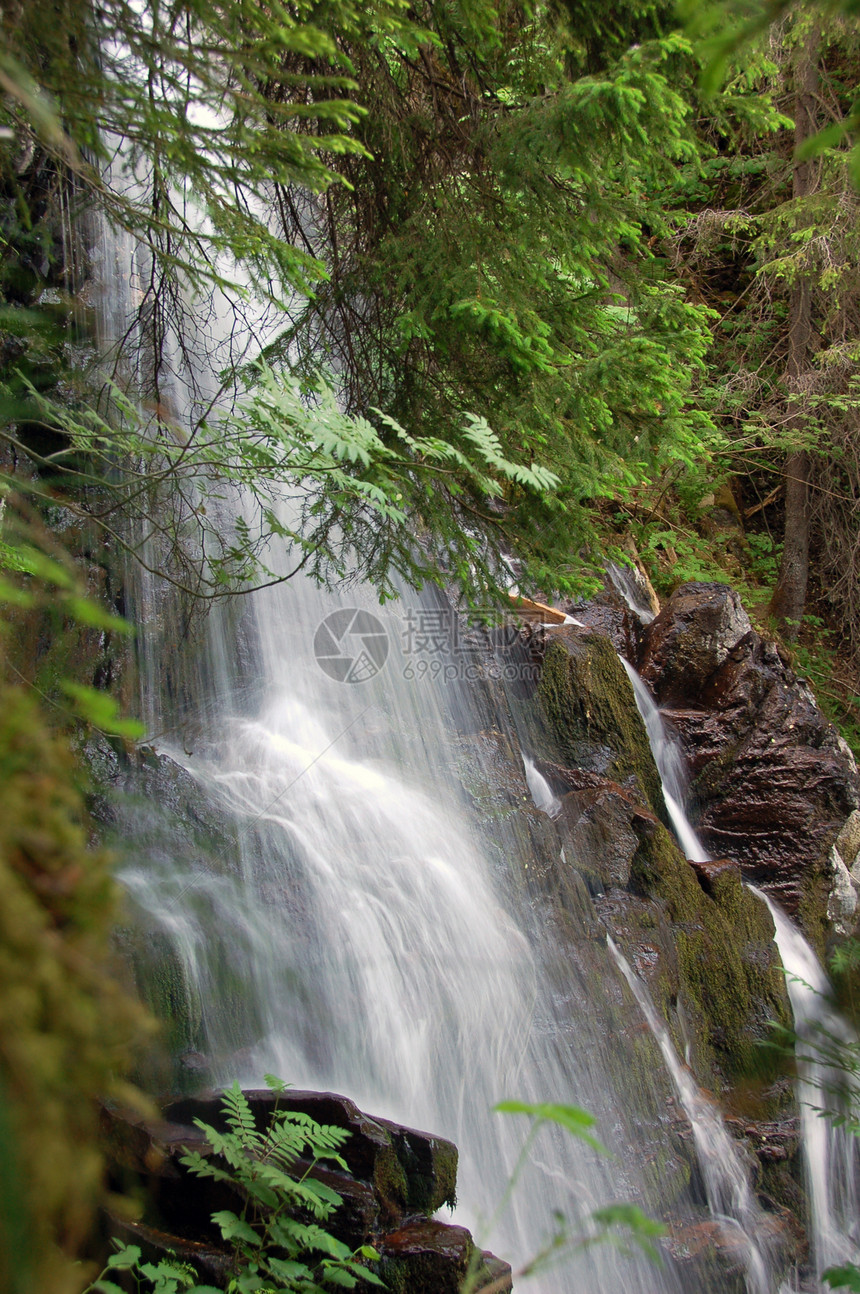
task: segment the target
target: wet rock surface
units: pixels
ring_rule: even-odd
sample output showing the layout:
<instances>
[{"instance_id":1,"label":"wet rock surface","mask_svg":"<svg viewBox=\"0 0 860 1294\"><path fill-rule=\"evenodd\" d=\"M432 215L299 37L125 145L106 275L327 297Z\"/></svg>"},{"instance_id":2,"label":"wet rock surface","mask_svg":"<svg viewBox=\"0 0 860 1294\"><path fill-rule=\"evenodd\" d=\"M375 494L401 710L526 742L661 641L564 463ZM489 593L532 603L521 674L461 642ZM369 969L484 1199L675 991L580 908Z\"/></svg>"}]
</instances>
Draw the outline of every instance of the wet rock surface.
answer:
<instances>
[{"instance_id":1,"label":"wet rock surface","mask_svg":"<svg viewBox=\"0 0 860 1294\"><path fill-rule=\"evenodd\" d=\"M669 820L648 738L627 676L608 638L578 626L547 630L543 669L535 704L545 718L546 735L535 764L561 803L554 825L562 851L549 861L543 876L544 891L559 905L570 908L575 900L571 871L590 896L598 916L647 983L655 1003L670 1024L680 1055L688 1051L701 1082L722 1092L766 1068L759 1051L773 1023L789 1024L790 1014L771 921L765 907L744 888L734 860L700 866L686 860L665 825ZM712 607L703 670L722 659L744 623L734 602L725 613ZM683 671L695 672L692 646Z\"/></svg>"},{"instance_id":2,"label":"wet rock surface","mask_svg":"<svg viewBox=\"0 0 860 1294\"><path fill-rule=\"evenodd\" d=\"M652 624L646 628L639 669L678 735L692 771L692 794L698 805L697 829L710 852L735 858L746 874L804 922L813 937L822 921L828 894L842 875L830 852L853 811L858 808L858 774L849 750L819 709L807 685L792 670L775 645L754 631L734 591L723 585L693 584L679 588ZM836 901L840 914L851 906L849 894ZM844 845L850 854L853 837Z\"/></svg>"},{"instance_id":3,"label":"wet rock surface","mask_svg":"<svg viewBox=\"0 0 860 1294\"><path fill-rule=\"evenodd\" d=\"M465 1228L430 1220L427 1215L455 1201L457 1148L446 1139L365 1115L350 1099L334 1094L291 1090L276 1094L267 1090L245 1092L258 1130L267 1129L275 1110L290 1110L351 1133L341 1152L350 1171L299 1162L296 1167L338 1192L342 1201L327 1225L329 1230L353 1249L370 1242L383 1256L382 1269L390 1289L410 1294L455 1294L471 1262L482 1273L480 1289L489 1285L500 1294L510 1287L510 1268L492 1255L479 1253ZM143 1216L137 1220L110 1218L110 1233L141 1248L146 1259L158 1259L172 1252L193 1267L201 1279L225 1289L232 1273L229 1252L210 1216L226 1208L242 1215L245 1202L240 1190L229 1182L193 1176L179 1160L190 1149L207 1158L214 1154L203 1132L193 1124L197 1118L221 1132L227 1127L218 1093L171 1102L155 1121L116 1107L102 1108L101 1136L116 1186L143 1198Z\"/></svg>"},{"instance_id":4,"label":"wet rock surface","mask_svg":"<svg viewBox=\"0 0 860 1294\"><path fill-rule=\"evenodd\" d=\"M548 634L538 693L541 709L557 749L557 762L617 782L660 817L665 814L659 776L653 761L648 738L623 667L608 637L576 626L565 626Z\"/></svg>"},{"instance_id":5,"label":"wet rock surface","mask_svg":"<svg viewBox=\"0 0 860 1294\"><path fill-rule=\"evenodd\" d=\"M477 1274L476 1290L492 1288L494 1294L501 1294L512 1289L511 1268L488 1253L477 1251L470 1233L462 1227L445 1225L428 1219L410 1221L399 1230L386 1236L381 1246L383 1278L390 1290L407 1294L458 1294L463 1280L473 1267Z\"/></svg>"}]
</instances>

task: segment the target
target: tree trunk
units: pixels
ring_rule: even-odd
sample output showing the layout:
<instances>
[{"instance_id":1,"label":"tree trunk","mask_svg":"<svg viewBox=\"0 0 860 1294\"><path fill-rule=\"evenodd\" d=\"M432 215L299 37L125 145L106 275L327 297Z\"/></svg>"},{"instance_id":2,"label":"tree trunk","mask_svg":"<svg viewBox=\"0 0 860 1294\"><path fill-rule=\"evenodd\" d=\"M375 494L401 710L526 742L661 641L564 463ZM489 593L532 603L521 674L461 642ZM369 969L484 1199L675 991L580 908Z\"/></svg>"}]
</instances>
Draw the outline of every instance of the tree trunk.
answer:
<instances>
[{"instance_id":1,"label":"tree trunk","mask_svg":"<svg viewBox=\"0 0 860 1294\"><path fill-rule=\"evenodd\" d=\"M782 634L789 639L795 639L805 609L809 561L809 456L805 450L789 453L784 466L785 490L785 521L783 553L778 580L770 605L770 612L778 620ZM789 394L798 394L809 366L812 325L812 285L810 277L801 277L793 285L789 303L789 326L786 377ZM818 83L818 58L821 32L814 24L799 51L795 74L795 150L816 131L815 100ZM816 183L815 161L795 161L793 176L793 199L797 203L812 194ZM798 406L792 405L786 424L789 432L797 432L800 439L804 430L804 415Z\"/></svg>"}]
</instances>

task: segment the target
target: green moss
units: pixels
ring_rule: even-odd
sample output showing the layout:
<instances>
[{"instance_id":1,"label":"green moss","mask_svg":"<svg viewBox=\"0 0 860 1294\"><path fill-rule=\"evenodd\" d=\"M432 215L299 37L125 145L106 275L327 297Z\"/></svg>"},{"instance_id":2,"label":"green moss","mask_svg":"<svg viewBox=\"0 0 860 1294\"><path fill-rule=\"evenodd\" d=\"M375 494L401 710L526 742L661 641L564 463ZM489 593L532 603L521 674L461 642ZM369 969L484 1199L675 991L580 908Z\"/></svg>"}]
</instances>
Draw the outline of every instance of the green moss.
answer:
<instances>
[{"instance_id":1,"label":"green moss","mask_svg":"<svg viewBox=\"0 0 860 1294\"><path fill-rule=\"evenodd\" d=\"M666 817L659 779L644 726L636 706L629 680L609 640L602 635L577 631L553 638L545 655L538 692L544 716L563 762L591 770L620 783L635 777L643 801L659 816Z\"/></svg>"},{"instance_id":2,"label":"green moss","mask_svg":"<svg viewBox=\"0 0 860 1294\"><path fill-rule=\"evenodd\" d=\"M6 1115L0 1133L0 1235L17 1247L16 1223L2 1205L11 1193L28 1226L20 1251L32 1250L32 1287L58 1292L80 1288L81 1276L76 1262L104 1190L97 1132L96 1097L103 1096L129 1102L132 1093L118 1078L129 1062L129 1049L146 1028L143 1012L121 988L110 951L110 934L116 918L116 893L106 852L90 848L83 801L75 786L81 775L65 743L48 732L32 697L6 686L0 688L0 1085Z\"/></svg>"},{"instance_id":3,"label":"green moss","mask_svg":"<svg viewBox=\"0 0 860 1294\"><path fill-rule=\"evenodd\" d=\"M155 1016L163 1023L166 1042L172 1055L189 1049L198 1050L202 1045L202 1005L198 996L188 981L181 962L167 938L157 933L149 933L145 961L138 950L136 957L138 976L144 998Z\"/></svg>"},{"instance_id":4,"label":"green moss","mask_svg":"<svg viewBox=\"0 0 860 1294\"><path fill-rule=\"evenodd\" d=\"M641 843L633 864L633 880L639 892L661 900L671 924L678 958L678 991L700 1032L706 1056L712 1057L721 1080L730 1086L753 1078L769 1079L781 1071L784 1061L777 1050L763 1046L774 1024L789 1026L791 1017L782 972L774 953L772 925L765 906L745 889L737 872L728 868L713 879L711 895L704 893L693 871L662 826L641 836Z\"/></svg>"},{"instance_id":5,"label":"green moss","mask_svg":"<svg viewBox=\"0 0 860 1294\"><path fill-rule=\"evenodd\" d=\"M419 1204L415 1207L426 1208L433 1212L441 1206L435 1202L441 1195L441 1205L453 1210L456 1206L457 1200L456 1192L458 1165L458 1148L450 1143L444 1142L436 1145L435 1162L435 1180L433 1201L426 1205Z\"/></svg>"},{"instance_id":6,"label":"green moss","mask_svg":"<svg viewBox=\"0 0 860 1294\"><path fill-rule=\"evenodd\" d=\"M830 888L830 879L828 863L829 848L823 851L819 858L804 870L801 876L801 890L797 914L800 925L819 956L823 956L829 928L827 913L827 905Z\"/></svg>"},{"instance_id":7,"label":"green moss","mask_svg":"<svg viewBox=\"0 0 860 1294\"><path fill-rule=\"evenodd\" d=\"M388 1206L393 1215L399 1215L409 1197L409 1189L406 1172L397 1155L394 1144L377 1153L374 1162L372 1184L377 1197Z\"/></svg>"},{"instance_id":8,"label":"green moss","mask_svg":"<svg viewBox=\"0 0 860 1294\"><path fill-rule=\"evenodd\" d=\"M467 1275L474 1244L465 1245L459 1254L429 1251L425 1252L418 1251L403 1257L384 1256L381 1266L381 1274L388 1290L395 1294L453 1294Z\"/></svg>"}]
</instances>

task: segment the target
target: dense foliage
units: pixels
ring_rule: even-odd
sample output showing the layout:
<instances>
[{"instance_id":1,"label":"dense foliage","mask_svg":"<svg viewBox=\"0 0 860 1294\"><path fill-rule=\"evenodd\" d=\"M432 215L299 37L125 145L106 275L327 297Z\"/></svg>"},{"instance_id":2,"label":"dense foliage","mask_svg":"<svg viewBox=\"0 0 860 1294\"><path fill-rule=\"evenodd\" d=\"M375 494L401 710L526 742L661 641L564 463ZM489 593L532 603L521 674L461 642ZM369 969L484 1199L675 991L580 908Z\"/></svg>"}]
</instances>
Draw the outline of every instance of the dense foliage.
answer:
<instances>
[{"instance_id":1,"label":"dense foliage","mask_svg":"<svg viewBox=\"0 0 860 1294\"><path fill-rule=\"evenodd\" d=\"M17 0L0 11L0 471L31 521L24 536L4 523L0 598L12 605L46 582L58 617L92 615L77 583L44 557L69 536L80 560L98 564L100 535L190 594L209 597L302 570L327 581L365 576L390 593L395 578L452 580L473 604L517 581L530 592L576 589L631 535L663 588L683 578L733 578L764 616L769 605L844 707L860 662L860 526L857 89L860 64L856 4L690 4L691 27L659 0L517 2L330 0L317 4ZM27 958L7 958L0 1011L18 1011L27 1027L2 1031L0 1078L7 1091L0 1149L33 1165L20 1199L0 1181L0 1229L19 1236L36 1192L44 1199L39 1226L74 1251L98 1191L98 1159L86 1151L74 1193L69 1169L92 1126L78 1093L109 1090L116 1073L96 1044L95 1003L123 1039L133 1016L102 978L111 902L103 857L89 852L70 758L23 696L3 682L1 883L6 885L10 948L27 933ZM11 1289L54 1286L22 1241L3 1277ZM123 727L82 685L108 681L94 669L69 699L116 733ZM37 1092L41 1122L29 1120L22 1093ZM46 635L32 634L32 663L44 657ZM826 627L838 654L824 658L819 643ZM48 1174L40 1136L57 1144ZM814 611L814 654L802 623Z\"/></svg>"},{"instance_id":2,"label":"dense foliage","mask_svg":"<svg viewBox=\"0 0 860 1294\"><path fill-rule=\"evenodd\" d=\"M301 11L231 5L216 13L185 1L151 11L72 4L47 48L40 5L8 15L6 179L10 195L4 253L7 444L37 461L75 508L93 512L85 491L111 471L114 499L98 520L146 560L139 534L160 531L172 556L172 577L209 593L250 575L265 532L291 539L298 564L322 579L364 572L385 591L392 568L417 581L445 570L473 601L508 581L505 565L515 552L532 583L569 587L588 559L601 507L674 462L695 462L711 434L710 420L690 401L693 376L703 366L708 314L668 279L657 241L668 226L659 199L676 167L697 157L689 103L677 88L691 76L688 45L651 6L617 15L606 30L581 13L469 5L402 10L388 3L359 10L342 3ZM136 313L112 336L82 307L89 283L85 264L76 279L57 225L69 201L134 236ZM197 351L213 349L212 301L231 317L220 393L206 386ZM258 499L254 519L225 534L222 515L210 505L237 479ZM103 359L88 379L80 362L105 339L114 343L114 386L105 388ZM66 329L61 347L34 325L34 309ZM131 510L147 518L135 536L115 523ZM53 95L54 116L36 98L36 81Z\"/></svg>"}]
</instances>

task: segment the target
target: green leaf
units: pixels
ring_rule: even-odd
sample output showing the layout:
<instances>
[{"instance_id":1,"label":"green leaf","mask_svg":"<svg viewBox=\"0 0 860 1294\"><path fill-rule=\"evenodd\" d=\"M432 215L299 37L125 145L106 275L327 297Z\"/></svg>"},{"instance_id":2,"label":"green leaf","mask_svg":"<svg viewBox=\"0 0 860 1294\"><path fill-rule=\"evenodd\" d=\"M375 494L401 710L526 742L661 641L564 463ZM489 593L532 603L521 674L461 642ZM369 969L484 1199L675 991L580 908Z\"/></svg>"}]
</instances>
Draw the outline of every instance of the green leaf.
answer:
<instances>
[{"instance_id":1,"label":"green leaf","mask_svg":"<svg viewBox=\"0 0 860 1294\"><path fill-rule=\"evenodd\" d=\"M284 1259L276 1257L268 1257L266 1264L268 1270L277 1277L287 1283L287 1288L291 1288L290 1282L295 1282L310 1279L312 1275L311 1270L304 1262Z\"/></svg>"},{"instance_id":2,"label":"green leaf","mask_svg":"<svg viewBox=\"0 0 860 1294\"><path fill-rule=\"evenodd\" d=\"M127 621L109 613L94 600L76 595L67 595L63 601L63 606L71 616L81 624L91 627L99 628L129 636L136 632L135 627Z\"/></svg>"},{"instance_id":3,"label":"green leaf","mask_svg":"<svg viewBox=\"0 0 860 1294\"><path fill-rule=\"evenodd\" d=\"M141 1250L138 1246L128 1245L124 1245L114 1254L109 1258L106 1264L107 1268L116 1268L122 1270L129 1270L135 1267L141 1260Z\"/></svg>"},{"instance_id":4,"label":"green leaf","mask_svg":"<svg viewBox=\"0 0 860 1294\"><path fill-rule=\"evenodd\" d=\"M322 1264L324 1271L324 1278L326 1283L343 1288L350 1289L354 1289L358 1283L358 1278L356 1274L344 1267L333 1266L325 1262Z\"/></svg>"},{"instance_id":5,"label":"green leaf","mask_svg":"<svg viewBox=\"0 0 860 1294\"><path fill-rule=\"evenodd\" d=\"M19 588L0 577L0 602L25 608L33 607L36 603L36 599L34 595Z\"/></svg>"},{"instance_id":6,"label":"green leaf","mask_svg":"<svg viewBox=\"0 0 860 1294\"><path fill-rule=\"evenodd\" d=\"M144 725L136 720L120 718L119 703L111 696L94 688L68 680L63 680L60 685L62 689L72 701L75 712L82 719L109 734L125 737L133 740L142 737L146 730Z\"/></svg>"},{"instance_id":7,"label":"green leaf","mask_svg":"<svg viewBox=\"0 0 860 1294\"><path fill-rule=\"evenodd\" d=\"M259 1246L263 1243L260 1236L249 1223L228 1210L222 1210L211 1215L211 1219L219 1228L224 1239L228 1241L242 1240L254 1246Z\"/></svg>"},{"instance_id":8,"label":"green leaf","mask_svg":"<svg viewBox=\"0 0 860 1294\"><path fill-rule=\"evenodd\" d=\"M840 1267L830 1267L822 1273L822 1278L832 1289L846 1289L860 1293L860 1268L852 1264L847 1264Z\"/></svg>"},{"instance_id":9,"label":"green leaf","mask_svg":"<svg viewBox=\"0 0 860 1294\"><path fill-rule=\"evenodd\" d=\"M531 1104L515 1100L499 1102L493 1109L497 1112L526 1115L539 1122L552 1122L564 1128L573 1135L602 1153L609 1153L601 1143L589 1133L589 1129L595 1126L596 1121L592 1115L576 1106L550 1103Z\"/></svg>"},{"instance_id":10,"label":"green leaf","mask_svg":"<svg viewBox=\"0 0 860 1294\"><path fill-rule=\"evenodd\" d=\"M359 1279L367 1283L383 1289L388 1288L385 1281L378 1274L363 1266L352 1264L350 1268Z\"/></svg>"},{"instance_id":11,"label":"green leaf","mask_svg":"<svg viewBox=\"0 0 860 1294\"><path fill-rule=\"evenodd\" d=\"M795 153L797 161L806 161L818 156L827 150L839 144L847 136L847 128L843 122L835 122L811 136L800 144Z\"/></svg>"}]
</instances>

